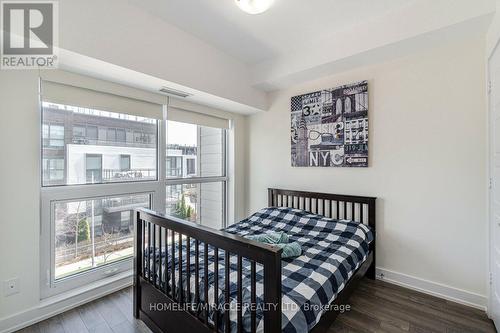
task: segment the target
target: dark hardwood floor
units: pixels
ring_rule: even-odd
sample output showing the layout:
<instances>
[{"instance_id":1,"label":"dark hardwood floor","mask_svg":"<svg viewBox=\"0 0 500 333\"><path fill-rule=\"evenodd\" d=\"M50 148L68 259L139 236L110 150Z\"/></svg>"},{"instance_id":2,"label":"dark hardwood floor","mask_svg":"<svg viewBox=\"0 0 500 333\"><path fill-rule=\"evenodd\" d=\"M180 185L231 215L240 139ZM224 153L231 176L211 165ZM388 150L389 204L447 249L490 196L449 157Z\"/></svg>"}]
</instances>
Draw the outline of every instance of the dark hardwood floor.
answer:
<instances>
[{"instance_id":1,"label":"dark hardwood floor","mask_svg":"<svg viewBox=\"0 0 500 333\"><path fill-rule=\"evenodd\" d=\"M356 291L350 296L349 303L352 307L349 312L339 315L329 332L349 333L368 332L402 332L427 333L438 332L455 333L496 332L494 325L485 312L459 304L380 281L375 281L364 279Z\"/></svg>"},{"instance_id":2,"label":"dark hardwood floor","mask_svg":"<svg viewBox=\"0 0 500 333\"><path fill-rule=\"evenodd\" d=\"M380 281L373 281L365 279L351 297L349 301L352 310L339 315L329 332L347 333L370 332L401 332L428 333L437 332L456 333L495 332L495 328L484 312L458 304L396 286ZM132 315L132 289L128 288L24 329L18 332L45 333L149 333L152 332L140 321L135 320Z\"/></svg>"}]
</instances>

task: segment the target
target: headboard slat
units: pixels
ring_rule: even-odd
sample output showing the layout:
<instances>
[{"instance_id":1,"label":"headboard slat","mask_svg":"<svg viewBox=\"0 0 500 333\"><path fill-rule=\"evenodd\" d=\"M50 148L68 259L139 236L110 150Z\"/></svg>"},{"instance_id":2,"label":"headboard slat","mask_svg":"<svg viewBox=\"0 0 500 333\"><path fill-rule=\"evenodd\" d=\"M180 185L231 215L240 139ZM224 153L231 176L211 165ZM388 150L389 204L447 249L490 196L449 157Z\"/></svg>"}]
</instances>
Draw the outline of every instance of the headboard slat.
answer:
<instances>
[{"instance_id":1,"label":"headboard slat","mask_svg":"<svg viewBox=\"0 0 500 333\"><path fill-rule=\"evenodd\" d=\"M375 231L375 207L376 198L374 197L324 193L268 188L268 206L286 207L302 209L316 214L320 214L329 217L338 219L343 218L367 224ZM329 207L330 215L328 216L328 212L326 202L329 201ZM334 206L336 206L336 210L334 215ZM297 199L297 204L294 203ZM367 212L364 211L367 207ZM301 207L301 200L303 204ZM367 222L365 216L367 216Z\"/></svg>"}]
</instances>

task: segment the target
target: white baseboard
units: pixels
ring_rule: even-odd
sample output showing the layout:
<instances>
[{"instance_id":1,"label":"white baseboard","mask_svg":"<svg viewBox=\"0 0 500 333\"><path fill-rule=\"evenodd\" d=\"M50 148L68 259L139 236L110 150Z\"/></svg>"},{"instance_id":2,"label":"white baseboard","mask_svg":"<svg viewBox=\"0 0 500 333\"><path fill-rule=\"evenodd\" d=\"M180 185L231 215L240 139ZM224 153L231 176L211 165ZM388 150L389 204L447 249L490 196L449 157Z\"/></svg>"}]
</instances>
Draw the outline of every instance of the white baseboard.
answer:
<instances>
[{"instance_id":1,"label":"white baseboard","mask_svg":"<svg viewBox=\"0 0 500 333\"><path fill-rule=\"evenodd\" d=\"M29 309L15 314L8 317L0 318L0 333L10 333L21 329L79 306L132 285L132 277L131 273L117 275L106 280L100 281L73 291L45 299L40 301L38 305Z\"/></svg>"},{"instance_id":2,"label":"white baseboard","mask_svg":"<svg viewBox=\"0 0 500 333\"><path fill-rule=\"evenodd\" d=\"M485 311L486 311L488 302L486 296L463 290L452 287L446 285L423 279L381 268L377 268L376 271L377 279L381 280L407 288L458 303Z\"/></svg>"}]
</instances>

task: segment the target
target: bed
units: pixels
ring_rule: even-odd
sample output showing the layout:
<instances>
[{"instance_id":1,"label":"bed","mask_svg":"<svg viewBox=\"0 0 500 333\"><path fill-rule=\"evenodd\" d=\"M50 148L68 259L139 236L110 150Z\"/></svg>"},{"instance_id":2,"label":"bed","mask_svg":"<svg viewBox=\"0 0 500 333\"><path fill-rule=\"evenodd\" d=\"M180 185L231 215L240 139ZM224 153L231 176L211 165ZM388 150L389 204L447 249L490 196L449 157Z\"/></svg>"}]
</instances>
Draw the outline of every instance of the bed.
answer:
<instances>
[{"instance_id":1,"label":"bed","mask_svg":"<svg viewBox=\"0 0 500 333\"><path fill-rule=\"evenodd\" d=\"M375 279L375 198L277 189L268 189L268 206L244 220L220 231L145 210L135 212L135 234L134 315L143 320L154 332L326 332L345 304L348 297L363 276ZM284 231L293 242L301 244L302 254L298 257L282 259L280 248L246 239L249 235Z\"/></svg>"}]
</instances>

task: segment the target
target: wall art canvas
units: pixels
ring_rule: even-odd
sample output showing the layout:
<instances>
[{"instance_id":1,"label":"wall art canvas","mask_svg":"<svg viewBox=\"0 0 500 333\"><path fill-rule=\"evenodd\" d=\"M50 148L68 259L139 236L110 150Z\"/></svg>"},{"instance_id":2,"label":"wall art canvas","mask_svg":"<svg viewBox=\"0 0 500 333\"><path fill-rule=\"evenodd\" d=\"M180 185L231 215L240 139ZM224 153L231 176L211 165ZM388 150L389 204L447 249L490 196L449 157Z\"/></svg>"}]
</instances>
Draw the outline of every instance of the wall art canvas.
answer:
<instances>
[{"instance_id":1,"label":"wall art canvas","mask_svg":"<svg viewBox=\"0 0 500 333\"><path fill-rule=\"evenodd\" d=\"M291 160L292 166L299 167L368 167L368 81L360 82L331 89L318 91L297 96L291 97Z\"/></svg>"}]
</instances>

